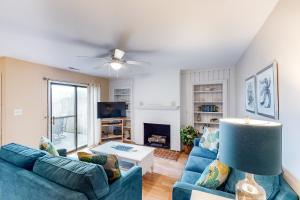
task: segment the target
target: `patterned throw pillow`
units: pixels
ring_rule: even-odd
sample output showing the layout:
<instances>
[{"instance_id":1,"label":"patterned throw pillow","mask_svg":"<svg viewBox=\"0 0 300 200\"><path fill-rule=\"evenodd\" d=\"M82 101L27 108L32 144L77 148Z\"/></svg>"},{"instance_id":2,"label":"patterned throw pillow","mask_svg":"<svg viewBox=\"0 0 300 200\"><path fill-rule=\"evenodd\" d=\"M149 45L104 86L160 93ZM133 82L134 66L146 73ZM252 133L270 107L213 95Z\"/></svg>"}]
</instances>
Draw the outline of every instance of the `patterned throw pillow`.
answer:
<instances>
[{"instance_id":1,"label":"patterned throw pillow","mask_svg":"<svg viewBox=\"0 0 300 200\"><path fill-rule=\"evenodd\" d=\"M205 187L211 189L216 189L223 184L226 180L228 176L229 172L229 167L218 160L214 160L211 164L207 166L201 175L199 179L196 183L196 185Z\"/></svg>"},{"instance_id":2,"label":"patterned throw pillow","mask_svg":"<svg viewBox=\"0 0 300 200\"><path fill-rule=\"evenodd\" d=\"M204 130L204 132L200 140L200 144L199 142L200 147L207 149L216 153L218 152L219 144L219 129L217 129L205 127Z\"/></svg>"},{"instance_id":3,"label":"patterned throw pillow","mask_svg":"<svg viewBox=\"0 0 300 200\"><path fill-rule=\"evenodd\" d=\"M102 165L107 175L108 179L110 183L121 177L121 172L120 170L118 161L116 156L115 155L107 154L108 155L102 154L92 154L84 152L78 152L77 154L80 161L88 162L96 164Z\"/></svg>"},{"instance_id":4,"label":"patterned throw pillow","mask_svg":"<svg viewBox=\"0 0 300 200\"><path fill-rule=\"evenodd\" d=\"M40 140L40 149L46 151L50 154L54 156L59 156L59 154L55 147L54 146L49 139L43 136L42 136Z\"/></svg>"}]
</instances>

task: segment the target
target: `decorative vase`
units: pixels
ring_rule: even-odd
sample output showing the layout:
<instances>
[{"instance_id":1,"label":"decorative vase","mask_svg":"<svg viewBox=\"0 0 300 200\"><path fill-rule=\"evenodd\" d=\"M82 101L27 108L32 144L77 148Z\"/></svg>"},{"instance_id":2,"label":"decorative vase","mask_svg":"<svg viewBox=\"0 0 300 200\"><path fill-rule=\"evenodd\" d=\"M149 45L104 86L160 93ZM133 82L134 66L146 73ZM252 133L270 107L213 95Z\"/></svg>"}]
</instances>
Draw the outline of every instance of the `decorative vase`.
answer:
<instances>
[{"instance_id":1,"label":"decorative vase","mask_svg":"<svg viewBox=\"0 0 300 200\"><path fill-rule=\"evenodd\" d=\"M189 154L191 152L192 148L192 147L188 145L184 145L183 147L184 151L185 154Z\"/></svg>"}]
</instances>

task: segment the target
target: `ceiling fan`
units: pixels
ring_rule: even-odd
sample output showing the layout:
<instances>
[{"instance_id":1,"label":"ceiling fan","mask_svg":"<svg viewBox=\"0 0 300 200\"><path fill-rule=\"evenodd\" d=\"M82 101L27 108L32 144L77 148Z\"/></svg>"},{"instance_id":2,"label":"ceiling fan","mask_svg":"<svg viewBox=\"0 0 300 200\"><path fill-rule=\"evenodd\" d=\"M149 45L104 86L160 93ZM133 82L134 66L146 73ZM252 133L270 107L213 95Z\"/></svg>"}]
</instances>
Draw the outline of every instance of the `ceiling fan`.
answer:
<instances>
[{"instance_id":1,"label":"ceiling fan","mask_svg":"<svg viewBox=\"0 0 300 200\"><path fill-rule=\"evenodd\" d=\"M102 59L107 61L103 66L97 67L95 68L100 68L108 65L109 66L110 66L112 70L118 71L126 65L127 66L133 65L137 66L141 66L150 65L150 63L142 61L130 60L125 59L125 51L117 48L112 50L108 53L103 54L99 56L92 57L86 56L77 56L81 58L96 59Z\"/></svg>"}]
</instances>

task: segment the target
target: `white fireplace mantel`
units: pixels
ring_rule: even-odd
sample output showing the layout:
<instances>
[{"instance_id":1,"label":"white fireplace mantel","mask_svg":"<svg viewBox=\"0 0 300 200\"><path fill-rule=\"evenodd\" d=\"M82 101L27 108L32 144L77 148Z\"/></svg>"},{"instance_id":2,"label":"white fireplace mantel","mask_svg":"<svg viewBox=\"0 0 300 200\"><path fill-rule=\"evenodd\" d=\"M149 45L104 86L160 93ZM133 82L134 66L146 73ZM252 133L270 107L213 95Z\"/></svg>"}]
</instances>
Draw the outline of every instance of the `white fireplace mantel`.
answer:
<instances>
[{"instance_id":1,"label":"white fireplace mantel","mask_svg":"<svg viewBox=\"0 0 300 200\"><path fill-rule=\"evenodd\" d=\"M136 108L140 110L177 110L181 107L175 104L177 103L174 101L171 102L163 103L153 103L139 102L138 106Z\"/></svg>"}]
</instances>

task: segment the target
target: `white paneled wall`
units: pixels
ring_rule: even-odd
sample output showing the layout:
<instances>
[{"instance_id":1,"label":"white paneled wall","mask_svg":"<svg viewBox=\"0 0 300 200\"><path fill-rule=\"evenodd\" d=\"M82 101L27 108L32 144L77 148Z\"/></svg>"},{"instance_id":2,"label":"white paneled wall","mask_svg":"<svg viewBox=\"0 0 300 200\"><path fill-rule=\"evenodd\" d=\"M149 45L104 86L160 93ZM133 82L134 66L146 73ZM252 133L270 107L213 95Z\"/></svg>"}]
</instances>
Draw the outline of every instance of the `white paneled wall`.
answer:
<instances>
[{"instance_id":1,"label":"white paneled wall","mask_svg":"<svg viewBox=\"0 0 300 200\"><path fill-rule=\"evenodd\" d=\"M226 86L225 90L227 91L225 96L227 96L226 102L225 106L227 111L227 117L234 116L235 114L235 109L234 102L235 104L234 87L234 68L221 68L217 69L209 69L193 70L189 70L181 71L181 101L180 99L181 105L181 126L189 125L193 125L193 117L194 113L193 106L193 84L202 84L219 82L223 82Z\"/></svg>"}]
</instances>

